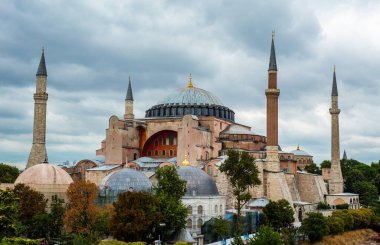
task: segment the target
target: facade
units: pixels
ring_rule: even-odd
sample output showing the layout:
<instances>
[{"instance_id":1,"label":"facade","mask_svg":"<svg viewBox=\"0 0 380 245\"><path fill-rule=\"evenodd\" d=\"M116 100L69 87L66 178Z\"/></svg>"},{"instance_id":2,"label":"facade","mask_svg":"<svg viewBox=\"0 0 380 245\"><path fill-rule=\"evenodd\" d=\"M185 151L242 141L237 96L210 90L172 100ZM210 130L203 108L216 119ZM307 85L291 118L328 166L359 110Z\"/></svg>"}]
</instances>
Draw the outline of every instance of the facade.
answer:
<instances>
[{"instance_id":1,"label":"facade","mask_svg":"<svg viewBox=\"0 0 380 245\"><path fill-rule=\"evenodd\" d=\"M70 175L73 180L74 181L85 180L85 178L86 170L94 168L98 166L93 160L85 159L84 159L75 164L75 166L70 167L62 166L62 170L63 169Z\"/></svg>"},{"instance_id":2,"label":"facade","mask_svg":"<svg viewBox=\"0 0 380 245\"><path fill-rule=\"evenodd\" d=\"M45 145L46 139L46 110L48 95L46 92L47 80L47 73L45 61L44 51L43 49L38 69L36 75L36 92L34 95L34 113L33 136L33 142L31 150L26 168L45 162L47 162L47 154Z\"/></svg>"}]
</instances>

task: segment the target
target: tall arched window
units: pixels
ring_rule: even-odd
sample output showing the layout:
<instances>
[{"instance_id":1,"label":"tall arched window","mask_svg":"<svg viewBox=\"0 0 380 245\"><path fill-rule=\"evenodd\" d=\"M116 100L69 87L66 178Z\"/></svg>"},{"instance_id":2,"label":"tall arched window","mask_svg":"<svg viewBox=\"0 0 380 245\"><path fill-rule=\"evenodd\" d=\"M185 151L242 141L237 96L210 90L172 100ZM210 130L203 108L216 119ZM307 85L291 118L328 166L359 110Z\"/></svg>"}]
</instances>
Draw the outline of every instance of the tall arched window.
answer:
<instances>
[{"instance_id":1,"label":"tall arched window","mask_svg":"<svg viewBox=\"0 0 380 245\"><path fill-rule=\"evenodd\" d=\"M192 215L192 206L190 205L187 207L188 211L188 215Z\"/></svg>"},{"instance_id":2,"label":"tall arched window","mask_svg":"<svg viewBox=\"0 0 380 245\"><path fill-rule=\"evenodd\" d=\"M198 214L203 214L203 207L204 206L200 205L198 207Z\"/></svg>"},{"instance_id":3,"label":"tall arched window","mask_svg":"<svg viewBox=\"0 0 380 245\"><path fill-rule=\"evenodd\" d=\"M218 206L216 205L215 204L214 213L217 214L218 210Z\"/></svg>"},{"instance_id":4,"label":"tall arched window","mask_svg":"<svg viewBox=\"0 0 380 245\"><path fill-rule=\"evenodd\" d=\"M202 219L198 219L197 222L197 227L199 230L202 226L203 220Z\"/></svg>"},{"instance_id":5,"label":"tall arched window","mask_svg":"<svg viewBox=\"0 0 380 245\"><path fill-rule=\"evenodd\" d=\"M187 219L186 224L186 228L187 228L191 229L192 227L192 219Z\"/></svg>"}]
</instances>

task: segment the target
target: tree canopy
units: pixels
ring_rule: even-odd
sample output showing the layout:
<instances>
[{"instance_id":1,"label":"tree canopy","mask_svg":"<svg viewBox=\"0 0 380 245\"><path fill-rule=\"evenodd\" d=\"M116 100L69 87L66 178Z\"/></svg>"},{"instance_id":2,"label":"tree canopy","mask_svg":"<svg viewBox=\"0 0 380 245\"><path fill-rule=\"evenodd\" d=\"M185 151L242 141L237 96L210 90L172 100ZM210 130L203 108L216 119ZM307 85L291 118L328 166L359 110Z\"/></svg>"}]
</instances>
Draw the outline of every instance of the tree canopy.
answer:
<instances>
[{"instance_id":1,"label":"tree canopy","mask_svg":"<svg viewBox=\"0 0 380 245\"><path fill-rule=\"evenodd\" d=\"M18 218L18 212L19 208L18 203L18 198L10 191L6 191L0 190L0 242L2 238L7 236L11 237L15 235L17 231L19 225Z\"/></svg>"},{"instance_id":2,"label":"tree canopy","mask_svg":"<svg viewBox=\"0 0 380 245\"><path fill-rule=\"evenodd\" d=\"M279 230L282 228L289 227L294 221L294 212L288 201L284 199L281 199L277 201L271 201L263 208L263 212L265 213L268 222L274 229Z\"/></svg>"},{"instance_id":3,"label":"tree canopy","mask_svg":"<svg viewBox=\"0 0 380 245\"><path fill-rule=\"evenodd\" d=\"M251 199L251 195L249 191L250 188L261 183L260 179L257 177L259 172L254 162L254 158L246 152L239 153L238 151L230 150L227 152L228 158L220 167L220 171L224 173L227 177L231 185L232 185L233 193L237 201L236 207L237 211L238 219L235 228L235 232L240 235L241 229L240 224L241 208Z\"/></svg>"},{"instance_id":4,"label":"tree canopy","mask_svg":"<svg viewBox=\"0 0 380 245\"><path fill-rule=\"evenodd\" d=\"M14 182L17 178L19 176L19 172L21 172L16 167L2 163L0 163L0 183L14 183Z\"/></svg>"}]
</instances>

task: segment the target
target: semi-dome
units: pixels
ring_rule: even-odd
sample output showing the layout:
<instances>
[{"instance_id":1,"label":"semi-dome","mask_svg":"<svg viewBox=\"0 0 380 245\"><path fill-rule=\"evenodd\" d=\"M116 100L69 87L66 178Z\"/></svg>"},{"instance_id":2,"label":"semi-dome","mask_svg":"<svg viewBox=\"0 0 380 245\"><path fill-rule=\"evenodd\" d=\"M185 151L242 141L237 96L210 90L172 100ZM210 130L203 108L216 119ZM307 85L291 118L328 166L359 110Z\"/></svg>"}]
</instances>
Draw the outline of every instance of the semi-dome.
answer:
<instances>
[{"instance_id":1,"label":"semi-dome","mask_svg":"<svg viewBox=\"0 0 380 245\"><path fill-rule=\"evenodd\" d=\"M198 168L190 166L180 166L177 170L179 177L183 180L187 181L186 189L187 188L185 196L218 196L219 194L216 185L211 176L210 176L202 170Z\"/></svg>"},{"instance_id":2,"label":"semi-dome","mask_svg":"<svg viewBox=\"0 0 380 245\"><path fill-rule=\"evenodd\" d=\"M19 176L14 183L17 184L22 183L27 185L30 184L35 185L33 184L40 185L70 185L73 181L69 174L61 168L55 165L43 163L44 164L38 164L28 168L23 172Z\"/></svg>"},{"instance_id":3,"label":"semi-dome","mask_svg":"<svg viewBox=\"0 0 380 245\"><path fill-rule=\"evenodd\" d=\"M215 117L231 121L234 121L234 112L229 108L224 106L220 99L210 92L193 86L191 77L190 75L189 82L187 87L178 89L167 95L161 100L157 104L146 111L146 117L180 117L189 114L199 116L215 116Z\"/></svg>"},{"instance_id":4,"label":"semi-dome","mask_svg":"<svg viewBox=\"0 0 380 245\"><path fill-rule=\"evenodd\" d=\"M106 196L110 197L117 198L118 194L124 192L131 190L134 191L150 191L152 187L152 184L148 178L143 173L130 168L125 168L112 172L105 177L104 177L99 186L100 190L100 196Z\"/></svg>"}]
</instances>

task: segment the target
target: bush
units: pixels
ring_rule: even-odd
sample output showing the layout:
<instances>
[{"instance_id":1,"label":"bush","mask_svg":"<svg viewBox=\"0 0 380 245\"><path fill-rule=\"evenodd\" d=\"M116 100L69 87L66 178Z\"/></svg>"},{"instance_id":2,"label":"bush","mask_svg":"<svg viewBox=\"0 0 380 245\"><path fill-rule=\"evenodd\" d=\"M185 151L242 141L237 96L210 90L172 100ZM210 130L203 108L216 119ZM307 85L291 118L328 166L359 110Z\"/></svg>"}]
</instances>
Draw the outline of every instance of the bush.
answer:
<instances>
[{"instance_id":1,"label":"bush","mask_svg":"<svg viewBox=\"0 0 380 245\"><path fill-rule=\"evenodd\" d=\"M332 213L332 217L337 217L343 220L344 222L344 231L348 231L353 229L354 225L354 220L352 216L348 211L349 210L337 210Z\"/></svg>"},{"instance_id":2,"label":"bush","mask_svg":"<svg viewBox=\"0 0 380 245\"><path fill-rule=\"evenodd\" d=\"M345 209L347 210L349 208L349 204L338 204L340 205L336 205L336 209L340 210Z\"/></svg>"},{"instance_id":3,"label":"bush","mask_svg":"<svg viewBox=\"0 0 380 245\"><path fill-rule=\"evenodd\" d=\"M329 231L329 226L328 228L327 219L320 213L313 212L309 213L307 218L302 221L301 231L306 235L308 236L310 242L313 243L317 242L322 240L324 235L327 235Z\"/></svg>"},{"instance_id":4,"label":"bush","mask_svg":"<svg viewBox=\"0 0 380 245\"><path fill-rule=\"evenodd\" d=\"M179 241L174 244L176 245L191 245L191 243L182 241Z\"/></svg>"},{"instance_id":5,"label":"bush","mask_svg":"<svg viewBox=\"0 0 380 245\"><path fill-rule=\"evenodd\" d=\"M250 239L248 244L251 245L281 245L282 243L281 235L270 227L266 226L261 226L259 232L251 239Z\"/></svg>"},{"instance_id":6,"label":"bush","mask_svg":"<svg viewBox=\"0 0 380 245\"><path fill-rule=\"evenodd\" d=\"M324 210L331 209L330 205L325 202L319 202L317 208L321 210Z\"/></svg>"},{"instance_id":7,"label":"bush","mask_svg":"<svg viewBox=\"0 0 380 245\"><path fill-rule=\"evenodd\" d=\"M37 245L45 239L32 239L16 237L17 238L10 238L4 237L1 242L1 245Z\"/></svg>"},{"instance_id":8,"label":"bush","mask_svg":"<svg viewBox=\"0 0 380 245\"><path fill-rule=\"evenodd\" d=\"M343 220L339 217L334 217L332 216L327 218L327 222L329 229L329 233L333 235L339 234L344 232L344 220Z\"/></svg>"},{"instance_id":9,"label":"bush","mask_svg":"<svg viewBox=\"0 0 380 245\"><path fill-rule=\"evenodd\" d=\"M128 242L128 243L126 242L114 240L105 240L101 241L99 245L146 245L146 243L144 242Z\"/></svg>"}]
</instances>

